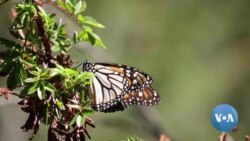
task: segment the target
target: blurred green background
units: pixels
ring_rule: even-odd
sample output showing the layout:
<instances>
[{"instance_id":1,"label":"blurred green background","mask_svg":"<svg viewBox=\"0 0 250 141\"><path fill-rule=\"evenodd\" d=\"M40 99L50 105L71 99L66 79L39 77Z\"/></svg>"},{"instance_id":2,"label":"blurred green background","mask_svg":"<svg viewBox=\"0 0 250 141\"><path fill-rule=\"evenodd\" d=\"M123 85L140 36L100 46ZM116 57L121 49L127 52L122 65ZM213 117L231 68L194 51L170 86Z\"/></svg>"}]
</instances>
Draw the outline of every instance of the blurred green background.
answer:
<instances>
[{"instance_id":1,"label":"blurred green background","mask_svg":"<svg viewBox=\"0 0 250 141\"><path fill-rule=\"evenodd\" d=\"M124 1L112 0L87 0L87 9L86 14L95 18L107 27L103 30L95 29L96 33L101 36L108 49L107 51L100 48L93 48L88 45L83 44L72 50L72 55L77 62L87 59L84 56L93 61L98 62L108 61L137 67L148 73L153 77L154 81L153 87L158 91L162 99L160 105L153 107L147 107L142 109L148 111L154 119L155 124L159 123L162 130L162 134L169 136L174 140L179 141L218 140L219 132L213 128L210 122L210 113L215 106L222 103L227 103L232 105L237 109L239 116L239 130L235 133L231 134L235 140L244 140L244 136L250 133L250 36L250 0L223 0L219 1L193 0L128 0ZM138 107L134 106L124 111L111 114L98 113L92 116L96 124L96 128L88 130L94 141L119 141L131 136L138 137L146 141L154 141L158 140L152 133L153 126L143 118L142 118L138 111ZM0 141L25 141L31 135L22 132L19 128L23 125L28 115L20 111L20 107L16 105L17 100L13 98L8 103L1 97L0 106ZM14 1L9 2L0 6L0 37L9 37L6 25L10 25L8 13ZM33 141L46 141L46 127L43 126ZM64 16L60 14L57 18L62 18L70 27L70 32L77 30L77 26ZM4 79L1 78L1 86L4 86Z\"/></svg>"}]
</instances>

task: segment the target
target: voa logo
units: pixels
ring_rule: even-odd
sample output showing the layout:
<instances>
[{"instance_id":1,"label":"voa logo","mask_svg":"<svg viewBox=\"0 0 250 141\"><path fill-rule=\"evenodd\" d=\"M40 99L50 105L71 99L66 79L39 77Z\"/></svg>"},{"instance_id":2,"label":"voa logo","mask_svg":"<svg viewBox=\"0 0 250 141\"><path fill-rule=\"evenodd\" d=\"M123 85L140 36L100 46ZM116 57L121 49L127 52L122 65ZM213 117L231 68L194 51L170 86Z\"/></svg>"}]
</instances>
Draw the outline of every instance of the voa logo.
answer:
<instances>
[{"instance_id":1,"label":"voa logo","mask_svg":"<svg viewBox=\"0 0 250 141\"><path fill-rule=\"evenodd\" d=\"M234 107L230 106L232 105L225 104L221 104L221 105L216 106L211 113L210 117L212 125L218 130L222 132L228 132L235 128L238 122L238 114Z\"/></svg>"},{"instance_id":2,"label":"voa logo","mask_svg":"<svg viewBox=\"0 0 250 141\"><path fill-rule=\"evenodd\" d=\"M214 115L216 119L217 122L223 122L221 121L228 122L233 122L231 123L235 122L235 121L232 114L231 113L226 115L222 114L216 114Z\"/></svg>"}]
</instances>

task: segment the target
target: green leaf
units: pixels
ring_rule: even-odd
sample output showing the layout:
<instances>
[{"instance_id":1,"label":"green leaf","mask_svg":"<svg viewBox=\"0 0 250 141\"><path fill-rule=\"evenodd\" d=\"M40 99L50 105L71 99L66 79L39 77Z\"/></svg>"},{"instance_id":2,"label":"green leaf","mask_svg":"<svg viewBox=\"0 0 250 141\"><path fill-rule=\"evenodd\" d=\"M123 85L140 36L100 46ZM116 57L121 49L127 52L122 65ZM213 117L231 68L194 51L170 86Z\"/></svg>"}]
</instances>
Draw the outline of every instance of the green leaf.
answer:
<instances>
[{"instance_id":1,"label":"green leaf","mask_svg":"<svg viewBox=\"0 0 250 141\"><path fill-rule=\"evenodd\" d=\"M42 72L41 73L39 77L43 78L44 79L48 79L49 77L49 71L44 69L40 71Z\"/></svg>"},{"instance_id":2,"label":"green leaf","mask_svg":"<svg viewBox=\"0 0 250 141\"><path fill-rule=\"evenodd\" d=\"M52 84L48 82L44 82L44 86L45 90L49 91L50 93L55 94L53 93L57 90L56 89Z\"/></svg>"},{"instance_id":3,"label":"green leaf","mask_svg":"<svg viewBox=\"0 0 250 141\"><path fill-rule=\"evenodd\" d=\"M72 5L76 5L77 1L80 1L78 0L68 0L70 1Z\"/></svg>"},{"instance_id":4,"label":"green leaf","mask_svg":"<svg viewBox=\"0 0 250 141\"><path fill-rule=\"evenodd\" d=\"M87 101L87 94L85 94L84 90L83 90L79 92L80 100L81 103L87 103L84 101Z\"/></svg>"},{"instance_id":5,"label":"green leaf","mask_svg":"<svg viewBox=\"0 0 250 141\"><path fill-rule=\"evenodd\" d=\"M41 15L43 16L47 16L47 14L43 8L39 6L37 6Z\"/></svg>"},{"instance_id":6,"label":"green leaf","mask_svg":"<svg viewBox=\"0 0 250 141\"><path fill-rule=\"evenodd\" d=\"M28 78L24 80L24 82L29 83L33 83L39 81L39 78L35 77L31 78Z\"/></svg>"},{"instance_id":7,"label":"green leaf","mask_svg":"<svg viewBox=\"0 0 250 141\"><path fill-rule=\"evenodd\" d=\"M45 91L43 83L40 82L37 88L37 95L40 100L42 100L43 99L45 95Z\"/></svg>"},{"instance_id":8,"label":"green leaf","mask_svg":"<svg viewBox=\"0 0 250 141\"><path fill-rule=\"evenodd\" d=\"M22 64L18 63L13 65L14 66L10 73L9 72L9 77L7 79L7 84L8 88L13 89L20 85L23 85L24 81L26 78L26 72L23 67Z\"/></svg>"},{"instance_id":9,"label":"green leaf","mask_svg":"<svg viewBox=\"0 0 250 141\"><path fill-rule=\"evenodd\" d=\"M40 73L41 70L37 67L35 67L39 70L33 71L29 71L29 73L35 76L40 76L41 72Z\"/></svg>"},{"instance_id":10,"label":"green leaf","mask_svg":"<svg viewBox=\"0 0 250 141\"><path fill-rule=\"evenodd\" d=\"M107 48L101 39L100 38L96 40L96 44L95 45L99 46L105 49L107 49ZM95 33L95 35L96 35L96 34Z\"/></svg>"},{"instance_id":11,"label":"green leaf","mask_svg":"<svg viewBox=\"0 0 250 141\"><path fill-rule=\"evenodd\" d=\"M15 62L19 59L20 61L20 57L22 52L20 50L13 46L13 48L9 49L7 49L7 50L0 53L0 58L4 60L5 62L6 63L1 65L10 64L11 64L13 65L17 63Z\"/></svg>"},{"instance_id":12,"label":"green leaf","mask_svg":"<svg viewBox=\"0 0 250 141\"><path fill-rule=\"evenodd\" d=\"M25 69L21 63L18 63L18 70L19 70L18 74L18 78L20 81L19 80L20 85L23 85L24 84L24 80L27 78L27 74Z\"/></svg>"},{"instance_id":13,"label":"green leaf","mask_svg":"<svg viewBox=\"0 0 250 141\"><path fill-rule=\"evenodd\" d=\"M83 15L77 15L77 19L78 21L83 23L84 21L85 20Z\"/></svg>"},{"instance_id":14,"label":"green leaf","mask_svg":"<svg viewBox=\"0 0 250 141\"><path fill-rule=\"evenodd\" d=\"M56 67L60 70L63 71L64 69L61 65L57 64L56 63Z\"/></svg>"},{"instance_id":15,"label":"green leaf","mask_svg":"<svg viewBox=\"0 0 250 141\"><path fill-rule=\"evenodd\" d=\"M74 14L75 15L79 14L80 11L82 6L82 1L79 1L76 5L74 11L73 15Z\"/></svg>"},{"instance_id":16,"label":"green leaf","mask_svg":"<svg viewBox=\"0 0 250 141\"><path fill-rule=\"evenodd\" d=\"M78 105L72 104L67 104L66 103L67 107L75 109L80 109L82 108Z\"/></svg>"},{"instance_id":17,"label":"green leaf","mask_svg":"<svg viewBox=\"0 0 250 141\"><path fill-rule=\"evenodd\" d=\"M93 115L94 113L95 112L91 109L84 109L83 111L84 115L89 116L89 115Z\"/></svg>"},{"instance_id":18,"label":"green leaf","mask_svg":"<svg viewBox=\"0 0 250 141\"><path fill-rule=\"evenodd\" d=\"M60 73L59 69L56 68L55 67L49 75L50 78L51 76L51 78L56 76L60 74Z\"/></svg>"},{"instance_id":19,"label":"green leaf","mask_svg":"<svg viewBox=\"0 0 250 141\"><path fill-rule=\"evenodd\" d=\"M78 75L80 73L76 71L75 70L66 68L64 71L67 75Z\"/></svg>"},{"instance_id":20,"label":"green leaf","mask_svg":"<svg viewBox=\"0 0 250 141\"><path fill-rule=\"evenodd\" d=\"M86 30L87 34L89 38L90 43L93 45L98 45L106 49L106 47L103 43L99 36L96 34L91 31L93 30L88 30L90 29Z\"/></svg>"},{"instance_id":21,"label":"green leaf","mask_svg":"<svg viewBox=\"0 0 250 141\"><path fill-rule=\"evenodd\" d=\"M21 48L21 46L15 42L4 38L0 37L0 44L4 46L4 47L11 48L15 47L20 48Z\"/></svg>"},{"instance_id":22,"label":"green leaf","mask_svg":"<svg viewBox=\"0 0 250 141\"><path fill-rule=\"evenodd\" d=\"M65 3L67 5L65 5L67 9L70 13L73 13L74 11L74 6L71 2L70 0L66 0Z\"/></svg>"},{"instance_id":23,"label":"green leaf","mask_svg":"<svg viewBox=\"0 0 250 141\"><path fill-rule=\"evenodd\" d=\"M81 8L79 12L84 12L86 10L87 6L86 2L84 0L81 7Z\"/></svg>"},{"instance_id":24,"label":"green leaf","mask_svg":"<svg viewBox=\"0 0 250 141\"><path fill-rule=\"evenodd\" d=\"M23 40L24 39L18 32L11 30L10 29L10 34L15 38L19 40Z\"/></svg>"},{"instance_id":25,"label":"green leaf","mask_svg":"<svg viewBox=\"0 0 250 141\"><path fill-rule=\"evenodd\" d=\"M33 56L29 58L23 58L25 59L19 58L20 63L21 63L30 67L35 67L36 66L35 62L36 56Z\"/></svg>"},{"instance_id":26,"label":"green leaf","mask_svg":"<svg viewBox=\"0 0 250 141\"><path fill-rule=\"evenodd\" d=\"M12 73L13 66L13 62L9 62L7 63L1 64L0 67L0 72L1 76L5 76L9 74L11 71Z\"/></svg>"},{"instance_id":27,"label":"green leaf","mask_svg":"<svg viewBox=\"0 0 250 141\"><path fill-rule=\"evenodd\" d=\"M75 123L77 118L78 118L79 114L78 114L74 115L74 116L70 122L69 124L72 125Z\"/></svg>"},{"instance_id":28,"label":"green leaf","mask_svg":"<svg viewBox=\"0 0 250 141\"><path fill-rule=\"evenodd\" d=\"M57 101L56 103L58 107L60 110L64 110L65 109L64 105L61 101Z\"/></svg>"},{"instance_id":29,"label":"green leaf","mask_svg":"<svg viewBox=\"0 0 250 141\"><path fill-rule=\"evenodd\" d=\"M85 118L83 116L79 115L78 115L76 119L76 124L78 127L82 126L85 121Z\"/></svg>"},{"instance_id":30,"label":"green leaf","mask_svg":"<svg viewBox=\"0 0 250 141\"><path fill-rule=\"evenodd\" d=\"M23 28L27 27L27 23L28 23L29 16L27 11L22 10L22 11L19 12L16 17L17 17L13 23L12 28L15 29L25 29Z\"/></svg>"},{"instance_id":31,"label":"green leaf","mask_svg":"<svg viewBox=\"0 0 250 141\"><path fill-rule=\"evenodd\" d=\"M63 2L60 0L56 0L56 3L61 7L64 9L66 9L65 4L65 2Z\"/></svg>"},{"instance_id":32,"label":"green leaf","mask_svg":"<svg viewBox=\"0 0 250 141\"><path fill-rule=\"evenodd\" d=\"M79 39L78 35L79 34L75 31L73 35L73 41L75 44L79 42L78 37Z\"/></svg>"},{"instance_id":33,"label":"green leaf","mask_svg":"<svg viewBox=\"0 0 250 141\"><path fill-rule=\"evenodd\" d=\"M44 99L43 98L43 96L42 92L41 87L37 87L37 95L40 100Z\"/></svg>"},{"instance_id":34,"label":"green leaf","mask_svg":"<svg viewBox=\"0 0 250 141\"><path fill-rule=\"evenodd\" d=\"M105 26L101 24L96 20L94 18L87 16L78 15L77 17L78 21L82 22L83 23L91 25L98 28L105 28Z\"/></svg>"},{"instance_id":35,"label":"green leaf","mask_svg":"<svg viewBox=\"0 0 250 141\"><path fill-rule=\"evenodd\" d=\"M12 90L13 89L14 89L19 85L19 81L17 77L18 76L16 70L16 68L14 68L9 74L9 75L7 79L7 84L8 88Z\"/></svg>"},{"instance_id":36,"label":"green leaf","mask_svg":"<svg viewBox=\"0 0 250 141\"><path fill-rule=\"evenodd\" d=\"M51 49L53 52L59 52L61 49L61 44L60 46L59 42L55 41L53 41L53 45Z\"/></svg>"},{"instance_id":37,"label":"green leaf","mask_svg":"<svg viewBox=\"0 0 250 141\"><path fill-rule=\"evenodd\" d=\"M96 45L96 39L93 35L92 32L87 32L88 38L90 42L92 45Z\"/></svg>"},{"instance_id":38,"label":"green leaf","mask_svg":"<svg viewBox=\"0 0 250 141\"><path fill-rule=\"evenodd\" d=\"M20 97L23 98L27 96L28 94L28 90L29 90L31 85L27 85L24 89L22 89L20 93Z\"/></svg>"},{"instance_id":39,"label":"green leaf","mask_svg":"<svg viewBox=\"0 0 250 141\"><path fill-rule=\"evenodd\" d=\"M39 82L36 82L34 83L30 85L29 84L29 88L27 92L28 95L32 94L37 91L38 86Z\"/></svg>"}]
</instances>

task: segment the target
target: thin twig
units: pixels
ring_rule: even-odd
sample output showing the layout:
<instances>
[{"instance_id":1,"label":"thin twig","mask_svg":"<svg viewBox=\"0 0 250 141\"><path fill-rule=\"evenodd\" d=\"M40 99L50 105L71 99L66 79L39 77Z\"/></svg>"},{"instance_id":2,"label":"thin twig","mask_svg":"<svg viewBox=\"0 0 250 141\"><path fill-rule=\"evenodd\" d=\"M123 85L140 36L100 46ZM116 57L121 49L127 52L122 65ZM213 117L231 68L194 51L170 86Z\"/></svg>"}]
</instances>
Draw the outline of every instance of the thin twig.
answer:
<instances>
[{"instance_id":1,"label":"thin twig","mask_svg":"<svg viewBox=\"0 0 250 141\"><path fill-rule=\"evenodd\" d=\"M1 2L0 1L0 5L1 5L9 1L10 0L5 0Z\"/></svg>"},{"instance_id":2,"label":"thin twig","mask_svg":"<svg viewBox=\"0 0 250 141\"><path fill-rule=\"evenodd\" d=\"M19 94L13 92L7 88L3 87L0 87L0 96L4 96L5 98L5 99L9 100L10 95L13 95L19 97Z\"/></svg>"}]
</instances>

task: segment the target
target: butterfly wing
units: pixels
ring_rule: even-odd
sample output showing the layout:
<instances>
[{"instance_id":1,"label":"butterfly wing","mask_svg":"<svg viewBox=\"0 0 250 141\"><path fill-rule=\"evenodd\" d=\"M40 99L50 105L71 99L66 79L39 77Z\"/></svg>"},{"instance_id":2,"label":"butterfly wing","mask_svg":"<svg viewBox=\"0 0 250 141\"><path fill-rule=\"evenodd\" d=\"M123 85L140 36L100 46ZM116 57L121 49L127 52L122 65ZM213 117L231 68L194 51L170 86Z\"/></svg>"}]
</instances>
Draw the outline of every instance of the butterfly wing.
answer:
<instances>
[{"instance_id":1,"label":"butterfly wing","mask_svg":"<svg viewBox=\"0 0 250 141\"><path fill-rule=\"evenodd\" d=\"M124 65L116 64L101 63L97 63L97 64L105 66L115 71L119 74L127 79L128 83L128 89L126 89L126 92L129 93L133 91L137 91L145 88L146 87L150 86L152 83L153 82L151 77L146 73L136 68Z\"/></svg>"},{"instance_id":2,"label":"butterfly wing","mask_svg":"<svg viewBox=\"0 0 250 141\"><path fill-rule=\"evenodd\" d=\"M113 68L99 64L95 64L92 69L88 70L92 72L93 72L95 76L92 80L89 91L91 102L92 107L94 110L102 112L111 107L118 105L118 104L121 100L121 98L124 94L124 93L128 88L128 83L127 79L123 77L122 71L117 68ZM118 110L120 108L114 108Z\"/></svg>"},{"instance_id":3,"label":"butterfly wing","mask_svg":"<svg viewBox=\"0 0 250 141\"><path fill-rule=\"evenodd\" d=\"M125 107L124 107L122 102L121 101L117 103L117 104L110 107L104 110L102 111L106 113L107 113L119 111L124 111Z\"/></svg>"},{"instance_id":4,"label":"butterfly wing","mask_svg":"<svg viewBox=\"0 0 250 141\"><path fill-rule=\"evenodd\" d=\"M158 104L160 100L158 93L150 86L153 82L151 77L146 73L138 69L131 67L123 65L116 64L102 63L97 63L85 62L83 66L83 70L93 72L95 76L94 77L90 86L90 92L91 105L94 110L102 112L109 112L122 111L126 108L130 106L135 104L140 105L145 105L149 106Z\"/></svg>"},{"instance_id":5,"label":"butterfly wing","mask_svg":"<svg viewBox=\"0 0 250 141\"><path fill-rule=\"evenodd\" d=\"M130 93L124 94L123 98L122 103L124 107L125 108L126 108L132 105L139 105L150 106L157 105L160 101L160 97L158 93L151 87L149 87L151 86L147 87L139 91L133 91Z\"/></svg>"}]
</instances>

